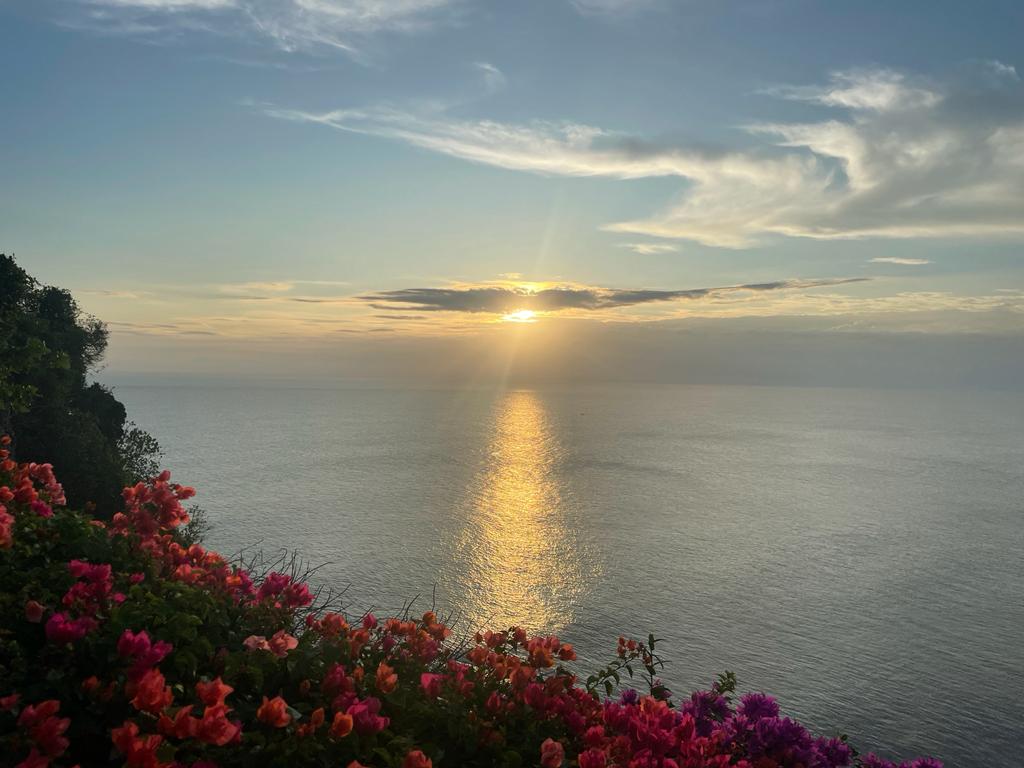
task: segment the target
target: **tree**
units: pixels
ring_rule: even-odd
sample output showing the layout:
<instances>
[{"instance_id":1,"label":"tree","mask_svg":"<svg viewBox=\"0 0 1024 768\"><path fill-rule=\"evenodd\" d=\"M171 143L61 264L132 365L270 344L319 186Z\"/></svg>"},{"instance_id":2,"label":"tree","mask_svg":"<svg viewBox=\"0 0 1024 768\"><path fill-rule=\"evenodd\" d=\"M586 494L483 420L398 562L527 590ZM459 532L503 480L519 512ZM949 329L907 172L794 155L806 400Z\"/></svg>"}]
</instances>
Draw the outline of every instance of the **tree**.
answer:
<instances>
[{"instance_id":1,"label":"tree","mask_svg":"<svg viewBox=\"0 0 1024 768\"><path fill-rule=\"evenodd\" d=\"M22 461L51 461L61 475L69 501L77 505L95 504L98 516L107 517L118 508L121 488L151 472L160 453L157 441L134 425L126 422L126 410L109 389L87 379L102 359L108 343L108 330L103 322L82 312L68 290L42 285L20 268L12 257L0 253L0 431L13 435L15 455Z\"/></svg>"}]
</instances>

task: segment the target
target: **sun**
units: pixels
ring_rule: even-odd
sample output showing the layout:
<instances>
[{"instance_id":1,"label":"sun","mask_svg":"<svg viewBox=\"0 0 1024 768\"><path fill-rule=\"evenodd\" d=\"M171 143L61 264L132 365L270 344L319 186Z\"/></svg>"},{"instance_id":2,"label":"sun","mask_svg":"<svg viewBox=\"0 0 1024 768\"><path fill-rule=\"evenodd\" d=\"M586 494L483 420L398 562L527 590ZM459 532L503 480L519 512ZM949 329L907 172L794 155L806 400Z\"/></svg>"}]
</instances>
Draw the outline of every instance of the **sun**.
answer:
<instances>
[{"instance_id":1,"label":"sun","mask_svg":"<svg viewBox=\"0 0 1024 768\"><path fill-rule=\"evenodd\" d=\"M524 309L523 310L519 310L503 315L502 320L507 322L526 323L531 323L536 321L536 312Z\"/></svg>"}]
</instances>

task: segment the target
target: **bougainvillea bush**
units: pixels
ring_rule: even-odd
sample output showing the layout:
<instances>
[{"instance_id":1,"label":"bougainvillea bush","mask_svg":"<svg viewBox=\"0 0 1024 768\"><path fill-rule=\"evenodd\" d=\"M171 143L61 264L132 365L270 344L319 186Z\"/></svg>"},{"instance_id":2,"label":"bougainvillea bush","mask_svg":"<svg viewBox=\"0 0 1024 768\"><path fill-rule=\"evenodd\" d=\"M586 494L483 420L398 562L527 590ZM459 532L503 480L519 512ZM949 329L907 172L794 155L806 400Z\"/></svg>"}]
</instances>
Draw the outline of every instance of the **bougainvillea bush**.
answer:
<instances>
[{"instance_id":1,"label":"bougainvillea bush","mask_svg":"<svg viewBox=\"0 0 1024 768\"><path fill-rule=\"evenodd\" d=\"M187 546L175 530L189 518L181 503L193 495L192 489L171 482L168 472L124 491L124 510L105 523L65 508L63 491L49 464L16 464L9 456L6 437L0 450L0 764L32 768L53 765L209 768L236 766L312 766L429 768L433 766L557 766L654 768L893 767L874 756L859 757L843 738L814 738L797 722L781 716L773 698L753 692L734 701L731 675L677 703L657 679L653 636L645 642L621 638L611 665L581 681L572 670L573 648L554 637L530 637L518 628L457 641L431 611L417 618L348 617L326 609L301 579L280 570L256 574L196 544ZM643 692L617 685L635 673L645 683ZM930 768L940 763L920 758L903 767Z\"/></svg>"}]
</instances>

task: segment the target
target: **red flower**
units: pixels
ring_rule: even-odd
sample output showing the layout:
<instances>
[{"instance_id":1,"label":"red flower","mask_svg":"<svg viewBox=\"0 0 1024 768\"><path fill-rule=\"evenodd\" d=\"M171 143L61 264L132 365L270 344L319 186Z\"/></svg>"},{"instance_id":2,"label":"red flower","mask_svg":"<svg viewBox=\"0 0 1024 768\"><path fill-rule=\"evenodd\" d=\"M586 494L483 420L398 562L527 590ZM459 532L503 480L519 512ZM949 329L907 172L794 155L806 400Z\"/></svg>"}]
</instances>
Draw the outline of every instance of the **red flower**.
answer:
<instances>
[{"instance_id":1,"label":"red flower","mask_svg":"<svg viewBox=\"0 0 1024 768\"><path fill-rule=\"evenodd\" d=\"M0 503L0 549L10 549L13 543L13 533L14 517L8 513L4 506ZM8 490L5 486L2 490Z\"/></svg>"},{"instance_id":2,"label":"red flower","mask_svg":"<svg viewBox=\"0 0 1024 768\"><path fill-rule=\"evenodd\" d=\"M166 715L161 715L158 724L158 728L165 736L173 736L178 739L194 738L197 733L199 722L197 718L191 716L192 704L179 708L173 720Z\"/></svg>"},{"instance_id":3,"label":"red flower","mask_svg":"<svg viewBox=\"0 0 1024 768\"><path fill-rule=\"evenodd\" d=\"M579 754L578 759L579 768L605 768L607 762L605 753L599 749L593 748Z\"/></svg>"},{"instance_id":4,"label":"red flower","mask_svg":"<svg viewBox=\"0 0 1024 768\"><path fill-rule=\"evenodd\" d=\"M442 684L444 679L443 675L423 672L420 677L420 685L425 694L430 698L436 698L440 696L442 689Z\"/></svg>"},{"instance_id":5,"label":"red flower","mask_svg":"<svg viewBox=\"0 0 1024 768\"><path fill-rule=\"evenodd\" d=\"M55 757L63 753L71 743L63 735L70 725L70 718L48 717L31 730L31 737L45 754L51 757Z\"/></svg>"},{"instance_id":6,"label":"red flower","mask_svg":"<svg viewBox=\"0 0 1024 768\"><path fill-rule=\"evenodd\" d=\"M14 693L7 696L0 698L0 710L5 711L14 711L20 698L20 694Z\"/></svg>"},{"instance_id":7,"label":"red flower","mask_svg":"<svg viewBox=\"0 0 1024 768\"><path fill-rule=\"evenodd\" d=\"M402 768L432 768L432 760L428 757L420 750L412 750L405 757L402 764Z\"/></svg>"},{"instance_id":8,"label":"red flower","mask_svg":"<svg viewBox=\"0 0 1024 768\"><path fill-rule=\"evenodd\" d=\"M172 702L172 693L170 687L166 685L165 678L159 670L154 668L147 671L138 682L136 689L136 694L131 703L138 709L157 715Z\"/></svg>"},{"instance_id":9,"label":"red flower","mask_svg":"<svg viewBox=\"0 0 1024 768\"><path fill-rule=\"evenodd\" d=\"M263 702L257 711L257 717L259 721L272 727L279 728L287 726L291 720L291 716L287 713L287 703L282 697L277 696L270 700L264 695Z\"/></svg>"},{"instance_id":10,"label":"red flower","mask_svg":"<svg viewBox=\"0 0 1024 768\"><path fill-rule=\"evenodd\" d=\"M126 765L130 768L158 768L162 765L156 756L156 752L163 740L160 735L150 735L143 738L138 736L139 730L137 725L131 721L125 721L122 727L111 730L111 737L115 747L126 757Z\"/></svg>"},{"instance_id":11,"label":"red flower","mask_svg":"<svg viewBox=\"0 0 1024 768\"><path fill-rule=\"evenodd\" d=\"M25 614L26 620L32 623L40 623L46 607L34 600L28 600L25 605Z\"/></svg>"},{"instance_id":12,"label":"red flower","mask_svg":"<svg viewBox=\"0 0 1024 768\"><path fill-rule=\"evenodd\" d=\"M540 763L543 768L560 768L564 760L564 749L561 743L548 738L541 744L541 758Z\"/></svg>"}]
</instances>

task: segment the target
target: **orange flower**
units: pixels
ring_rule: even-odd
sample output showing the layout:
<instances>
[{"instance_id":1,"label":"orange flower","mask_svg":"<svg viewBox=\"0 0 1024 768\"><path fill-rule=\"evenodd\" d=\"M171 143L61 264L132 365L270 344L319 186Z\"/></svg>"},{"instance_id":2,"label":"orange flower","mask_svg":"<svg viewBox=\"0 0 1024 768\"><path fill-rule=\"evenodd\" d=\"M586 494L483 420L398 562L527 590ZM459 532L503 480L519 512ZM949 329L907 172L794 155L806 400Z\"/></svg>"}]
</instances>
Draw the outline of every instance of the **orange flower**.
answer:
<instances>
[{"instance_id":1,"label":"orange flower","mask_svg":"<svg viewBox=\"0 0 1024 768\"><path fill-rule=\"evenodd\" d=\"M298 727L296 732L299 737L304 737L313 735L324 722L325 718L325 711L323 707L319 707L312 712L308 722Z\"/></svg>"},{"instance_id":2,"label":"orange flower","mask_svg":"<svg viewBox=\"0 0 1024 768\"><path fill-rule=\"evenodd\" d=\"M220 677L208 682L200 681L195 685L196 692L201 701L208 707L223 705L227 696L235 690L232 687L224 683Z\"/></svg>"},{"instance_id":3,"label":"orange flower","mask_svg":"<svg viewBox=\"0 0 1024 768\"><path fill-rule=\"evenodd\" d=\"M268 700L264 695L263 702L257 710L257 719L261 722L272 727L279 728L287 726L291 722L291 717L287 711L287 703L282 697L278 696Z\"/></svg>"},{"instance_id":4,"label":"orange flower","mask_svg":"<svg viewBox=\"0 0 1024 768\"><path fill-rule=\"evenodd\" d=\"M172 702L172 693L170 687L165 685L165 679L158 669L154 668L147 671L139 681L136 690L136 694L131 703L138 709L154 715L158 714Z\"/></svg>"},{"instance_id":5,"label":"orange flower","mask_svg":"<svg viewBox=\"0 0 1024 768\"><path fill-rule=\"evenodd\" d=\"M228 708L224 704L213 706L208 706L205 710L201 720L198 724L196 737L201 741L218 746L223 746L235 740L240 734L240 727L227 719Z\"/></svg>"},{"instance_id":6,"label":"orange flower","mask_svg":"<svg viewBox=\"0 0 1024 768\"><path fill-rule=\"evenodd\" d=\"M331 737L336 738L343 738L349 735L353 729L354 721L352 716L346 713L338 712L335 715L329 732Z\"/></svg>"},{"instance_id":7,"label":"orange flower","mask_svg":"<svg viewBox=\"0 0 1024 768\"><path fill-rule=\"evenodd\" d=\"M379 691L384 694L391 693L397 687L398 677L393 668L389 666L385 663L381 662L376 671L376 686Z\"/></svg>"}]
</instances>

